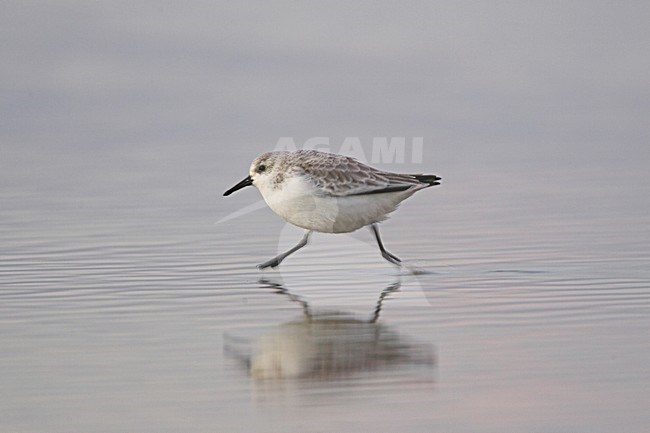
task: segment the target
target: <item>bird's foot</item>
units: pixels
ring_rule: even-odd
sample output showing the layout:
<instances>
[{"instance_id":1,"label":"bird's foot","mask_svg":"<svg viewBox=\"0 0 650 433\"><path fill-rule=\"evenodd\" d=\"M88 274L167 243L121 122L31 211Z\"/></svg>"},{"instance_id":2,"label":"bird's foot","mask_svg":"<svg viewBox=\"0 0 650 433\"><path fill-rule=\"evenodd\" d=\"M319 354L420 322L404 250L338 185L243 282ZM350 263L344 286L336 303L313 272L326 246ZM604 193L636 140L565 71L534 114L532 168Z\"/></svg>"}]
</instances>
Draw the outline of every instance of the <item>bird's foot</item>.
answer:
<instances>
[{"instance_id":1,"label":"bird's foot","mask_svg":"<svg viewBox=\"0 0 650 433\"><path fill-rule=\"evenodd\" d=\"M272 259L258 265L257 264L258 269L262 270L270 267L274 269L278 267L280 264L282 260L277 257L276 257Z\"/></svg>"},{"instance_id":2,"label":"bird's foot","mask_svg":"<svg viewBox=\"0 0 650 433\"><path fill-rule=\"evenodd\" d=\"M382 257L393 264L401 267L402 265L401 260L397 257L389 252L384 250L383 252L382 250Z\"/></svg>"}]
</instances>

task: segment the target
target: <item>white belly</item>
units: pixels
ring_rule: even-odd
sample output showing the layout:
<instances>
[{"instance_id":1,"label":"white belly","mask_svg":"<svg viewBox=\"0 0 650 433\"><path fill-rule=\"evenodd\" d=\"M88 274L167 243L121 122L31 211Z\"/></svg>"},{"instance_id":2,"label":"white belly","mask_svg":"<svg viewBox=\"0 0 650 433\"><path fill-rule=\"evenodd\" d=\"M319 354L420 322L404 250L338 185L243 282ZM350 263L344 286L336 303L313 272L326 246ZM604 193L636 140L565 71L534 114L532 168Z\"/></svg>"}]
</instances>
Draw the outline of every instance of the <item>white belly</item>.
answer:
<instances>
[{"instance_id":1,"label":"white belly","mask_svg":"<svg viewBox=\"0 0 650 433\"><path fill-rule=\"evenodd\" d=\"M395 210L400 202L412 195L412 191L342 197L336 197L316 195L303 180L287 180L282 189L262 191L263 197L271 209L291 224L310 230L327 233L344 233L351 232L370 224L380 222L387 218L387 214Z\"/></svg>"}]
</instances>

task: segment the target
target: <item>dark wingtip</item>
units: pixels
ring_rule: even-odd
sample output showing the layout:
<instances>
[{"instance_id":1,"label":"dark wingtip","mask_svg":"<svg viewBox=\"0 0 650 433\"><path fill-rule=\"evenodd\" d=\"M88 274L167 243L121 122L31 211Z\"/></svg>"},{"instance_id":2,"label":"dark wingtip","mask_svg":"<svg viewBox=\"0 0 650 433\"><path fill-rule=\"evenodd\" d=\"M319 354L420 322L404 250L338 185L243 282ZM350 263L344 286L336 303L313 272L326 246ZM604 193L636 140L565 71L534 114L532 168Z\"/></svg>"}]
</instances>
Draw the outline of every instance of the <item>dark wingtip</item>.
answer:
<instances>
[{"instance_id":1,"label":"dark wingtip","mask_svg":"<svg viewBox=\"0 0 650 433\"><path fill-rule=\"evenodd\" d=\"M441 177L434 175L414 175L415 178L420 182L429 184L431 186L439 185L440 183Z\"/></svg>"}]
</instances>

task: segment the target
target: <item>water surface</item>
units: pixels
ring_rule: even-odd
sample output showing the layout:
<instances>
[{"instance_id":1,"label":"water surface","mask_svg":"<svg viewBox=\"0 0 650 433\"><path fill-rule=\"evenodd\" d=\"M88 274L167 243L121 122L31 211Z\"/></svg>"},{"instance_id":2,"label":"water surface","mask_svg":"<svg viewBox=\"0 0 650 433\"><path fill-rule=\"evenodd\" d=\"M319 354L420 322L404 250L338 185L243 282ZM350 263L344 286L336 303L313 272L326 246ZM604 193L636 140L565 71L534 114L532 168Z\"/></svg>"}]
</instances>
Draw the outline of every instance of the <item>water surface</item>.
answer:
<instances>
[{"instance_id":1,"label":"water surface","mask_svg":"<svg viewBox=\"0 0 650 433\"><path fill-rule=\"evenodd\" d=\"M254 266L297 242L301 234L265 209L216 225L218 220L260 198L252 187L226 199L219 194L240 178L231 173L215 174L208 155L171 155L151 164L124 150L112 158L134 160L134 168L115 170L111 160L90 167L73 159L30 155L40 177L27 176L19 165L8 164L2 179L0 290L0 417L4 431L505 431L643 431L650 423L647 407L650 395L650 230L647 182L643 170L620 171L615 184L598 175L600 168L573 170L509 166L457 170L449 164L441 186L417 193L381 228L386 246L409 266L398 272L380 257L368 231L349 235L315 235L309 246L285 261L279 271L260 272ZM166 178L164 167L172 163L189 166L195 163L185 178ZM231 162L245 170L249 162L233 156ZM8 154L14 161L26 156L22 151ZM92 156L82 155L79 161L94 161Z\"/></svg>"}]
</instances>

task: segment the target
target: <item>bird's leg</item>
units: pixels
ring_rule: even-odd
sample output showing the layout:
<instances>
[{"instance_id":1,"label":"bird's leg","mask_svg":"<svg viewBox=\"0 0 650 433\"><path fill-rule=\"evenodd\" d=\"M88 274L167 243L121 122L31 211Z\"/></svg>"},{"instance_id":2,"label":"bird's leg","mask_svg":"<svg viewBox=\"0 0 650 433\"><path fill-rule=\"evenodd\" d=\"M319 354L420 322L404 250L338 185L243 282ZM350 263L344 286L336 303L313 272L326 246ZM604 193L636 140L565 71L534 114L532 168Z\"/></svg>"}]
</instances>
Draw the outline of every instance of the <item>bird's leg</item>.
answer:
<instances>
[{"instance_id":1,"label":"bird's leg","mask_svg":"<svg viewBox=\"0 0 650 433\"><path fill-rule=\"evenodd\" d=\"M369 322L371 323L375 323L378 321L383 305L385 298L392 293L398 291L401 286L401 279L396 282L390 285L382 291L378 300L372 317Z\"/></svg>"},{"instance_id":2,"label":"bird's leg","mask_svg":"<svg viewBox=\"0 0 650 433\"><path fill-rule=\"evenodd\" d=\"M308 230L303 237L299 243L289 250L268 261L258 265L258 269L264 269L270 267L274 268L278 266L286 257L308 244L309 237L312 231Z\"/></svg>"},{"instance_id":3,"label":"bird's leg","mask_svg":"<svg viewBox=\"0 0 650 433\"><path fill-rule=\"evenodd\" d=\"M398 266L401 266L401 260L397 257L386 250L383 245L378 229L377 224L370 224L370 228L374 235L376 239L383 258L392 263Z\"/></svg>"}]
</instances>

